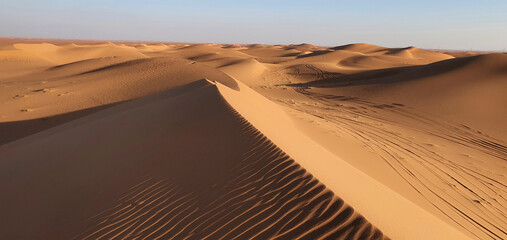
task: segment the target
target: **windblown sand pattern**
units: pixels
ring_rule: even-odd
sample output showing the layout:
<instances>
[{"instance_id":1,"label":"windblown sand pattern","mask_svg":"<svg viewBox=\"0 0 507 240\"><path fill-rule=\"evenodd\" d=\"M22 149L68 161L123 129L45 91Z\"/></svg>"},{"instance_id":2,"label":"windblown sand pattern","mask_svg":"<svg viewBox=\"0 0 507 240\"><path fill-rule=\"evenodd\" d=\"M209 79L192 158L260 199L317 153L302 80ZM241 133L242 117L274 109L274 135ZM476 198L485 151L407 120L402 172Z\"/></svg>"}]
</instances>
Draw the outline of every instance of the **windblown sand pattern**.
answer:
<instances>
[{"instance_id":1,"label":"windblown sand pattern","mask_svg":"<svg viewBox=\"0 0 507 240\"><path fill-rule=\"evenodd\" d=\"M303 88L299 88L298 92L306 95L318 103L319 113L311 112L297 104L292 107L327 120L341 131L352 136L377 154L423 198L448 218L461 226L464 230L474 234L474 229L479 231L478 238L488 237L492 239L499 239L507 233L500 226L505 225L506 200L503 196L507 193L507 185L502 182L502 177L490 174L476 167L477 162L467 161L454 161L434 147L436 144L414 141L415 132L411 135L401 132L398 128L414 131L423 136L431 136L443 139L450 146L456 145L465 149L471 149L499 162L507 160L507 152L505 146L486 136L466 126L461 126L427 115L422 115L411 109L399 104L378 103L358 98L314 93L309 92ZM466 159L471 157L463 155Z\"/></svg>"},{"instance_id":2,"label":"windblown sand pattern","mask_svg":"<svg viewBox=\"0 0 507 240\"><path fill-rule=\"evenodd\" d=\"M56 221L50 231L41 232L46 238L69 237L70 232L58 227L73 222L87 230L73 237L77 239L271 239L384 239L383 234L278 148L230 107L220 95L215 86L204 80L185 87L192 89L186 93L175 96L167 93L158 96L159 100L139 100L105 110L94 115L99 118L88 126L98 129L103 139L116 138L114 132L122 132L126 140L113 148L134 148L126 155L108 150L101 152L101 145L111 141L87 142L94 138L77 136L68 147L87 143L87 152L94 154L87 158L77 153L69 152L62 158L59 151L41 153L40 158L54 159L52 166L40 166L58 177L63 173L55 171L70 160L76 164L96 164L94 170L95 179L103 178L105 182L90 183L79 177L67 176L69 187L84 184L78 191L99 194L104 185L124 190L125 194L114 201L103 201L103 213L88 212L89 219L76 216L71 209L100 209L85 200L66 205L70 208L58 212L64 216ZM58 188L48 188L43 182L48 177L44 174L25 182L23 186L46 191L26 193L30 199L41 199L41 194L53 194ZM36 221L49 221L49 217L33 214L26 215L28 229L37 228ZM106 129L112 118L118 120L119 115L124 121L135 122L125 127L121 120L114 123L120 126L112 132ZM62 202L49 202L37 201L32 208L56 208ZM12 186L27 181L21 175L9 175L6 180ZM119 178L142 179L139 183L129 187ZM174 111L184 100L186 111ZM16 199L21 196L11 193L17 189L5 188ZM7 227L12 223L6 222L2 232L11 232ZM200 122L186 121L190 114ZM58 138L56 134L48 137L48 140ZM10 149L3 149L3 154L9 154ZM158 143L145 145L154 140Z\"/></svg>"},{"instance_id":3,"label":"windblown sand pattern","mask_svg":"<svg viewBox=\"0 0 507 240\"><path fill-rule=\"evenodd\" d=\"M165 174L171 177L153 176L132 188L125 196L120 199L118 205L95 218L98 223L85 233L81 234L77 238L90 239L124 238L141 239L293 239L384 239L383 234L348 206L303 169L240 116L222 100L214 100L219 102L215 112L224 112L228 110L228 119L220 119L223 129L215 129L217 138L207 140L220 142L220 131L232 132L237 143L229 146L234 149L227 158L234 160L222 162L221 174L223 178L216 182L201 178L200 174L213 175L213 168L208 168L209 173L196 172L176 177L177 172L171 172L171 165ZM207 148L204 146L195 153L195 158L217 164L217 156L206 156ZM182 188L172 177L180 178L187 187ZM171 145L169 151L183 147L183 143ZM194 158L188 155L184 161Z\"/></svg>"}]
</instances>

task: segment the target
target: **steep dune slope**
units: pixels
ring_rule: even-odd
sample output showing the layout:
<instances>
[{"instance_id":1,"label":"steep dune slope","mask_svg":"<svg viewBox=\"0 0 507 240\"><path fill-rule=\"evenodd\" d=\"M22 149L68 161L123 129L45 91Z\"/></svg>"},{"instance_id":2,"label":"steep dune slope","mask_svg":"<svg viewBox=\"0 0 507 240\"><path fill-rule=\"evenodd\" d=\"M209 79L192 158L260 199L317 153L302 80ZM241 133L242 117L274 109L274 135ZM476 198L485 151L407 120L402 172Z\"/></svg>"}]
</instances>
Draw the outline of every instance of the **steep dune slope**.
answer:
<instances>
[{"instance_id":1,"label":"steep dune slope","mask_svg":"<svg viewBox=\"0 0 507 240\"><path fill-rule=\"evenodd\" d=\"M467 237L439 219L380 183L330 152L301 132L289 117L277 105L261 96L243 84L238 81L239 91L235 91L217 84L220 91L231 105L243 116L283 150L292 156L295 160L318 178L327 183L328 187L343 198L354 202L354 207L377 225L390 237L402 239L467 239ZM427 232L428 227L433 231ZM355 184L345 184L351 182ZM397 222L394 226L392 222Z\"/></svg>"},{"instance_id":2,"label":"steep dune slope","mask_svg":"<svg viewBox=\"0 0 507 240\"><path fill-rule=\"evenodd\" d=\"M295 237L306 239L383 239L383 234L309 174L230 107L212 83L202 80L183 87L122 104L1 147L0 186L4 195L0 209L2 215L0 234L2 238L59 239L77 238L84 239L135 238L242 239L291 239Z\"/></svg>"}]
</instances>

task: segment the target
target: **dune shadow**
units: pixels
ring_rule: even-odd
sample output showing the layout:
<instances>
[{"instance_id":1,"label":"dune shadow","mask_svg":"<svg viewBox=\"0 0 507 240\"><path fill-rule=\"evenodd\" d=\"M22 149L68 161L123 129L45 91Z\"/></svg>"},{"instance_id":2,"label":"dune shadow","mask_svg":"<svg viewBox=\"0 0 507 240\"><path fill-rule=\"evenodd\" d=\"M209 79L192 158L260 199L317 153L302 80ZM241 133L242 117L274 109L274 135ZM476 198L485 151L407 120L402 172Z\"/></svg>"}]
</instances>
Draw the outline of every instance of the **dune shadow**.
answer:
<instances>
[{"instance_id":1,"label":"dune shadow","mask_svg":"<svg viewBox=\"0 0 507 240\"><path fill-rule=\"evenodd\" d=\"M297 58L303 58L317 56L327 54L332 52L334 51L328 50L322 50L320 51L314 51L311 53L297 56Z\"/></svg>"},{"instance_id":2,"label":"dune shadow","mask_svg":"<svg viewBox=\"0 0 507 240\"><path fill-rule=\"evenodd\" d=\"M388 238L352 208L328 189L243 118L219 96L213 96L219 104L208 106L223 117L217 118L205 118L209 122L214 122L215 129L209 131L214 143L199 144L200 149L181 157L168 150L164 158L169 159L147 178L131 188L117 202L115 206L94 217L91 221L90 227L76 237L89 239L126 238L207 239L383 239ZM173 139L170 149L184 149L187 145L184 139L179 139L170 134L167 139ZM221 139L218 133L226 129L233 137L229 139ZM234 149L228 149L224 159L221 149L227 145Z\"/></svg>"},{"instance_id":3,"label":"dune shadow","mask_svg":"<svg viewBox=\"0 0 507 240\"><path fill-rule=\"evenodd\" d=\"M25 137L65 123L88 115L110 107L115 105L119 103L112 103L114 104L109 104L85 109L57 115L35 119L26 120L18 121L4 122L0 122L0 145L8 143Z\"/></svg>"}]
</instances>

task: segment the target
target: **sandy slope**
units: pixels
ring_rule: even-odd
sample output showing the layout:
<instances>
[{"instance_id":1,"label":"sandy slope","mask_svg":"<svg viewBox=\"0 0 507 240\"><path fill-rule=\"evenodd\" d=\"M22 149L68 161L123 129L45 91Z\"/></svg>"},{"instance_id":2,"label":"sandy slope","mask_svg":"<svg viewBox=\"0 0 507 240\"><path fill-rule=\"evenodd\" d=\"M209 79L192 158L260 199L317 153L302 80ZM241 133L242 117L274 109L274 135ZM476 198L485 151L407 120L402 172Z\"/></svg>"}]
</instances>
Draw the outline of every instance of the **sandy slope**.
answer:
<instances>
[{"instance_id":1,"label":"sandy slope","mask_svg":"<svg viewBox=\"0 0 507 240\"><path fill-rule=\"evenodd\" d=\"M507 96L504 91L507 87L507 55L498 53L481 56L475 56L444 61L428 65L388 70L364 72L357 75L361 76L347 76L348 78L318 81L304 86L315 86L331 88L337 84L342 85L358 85L350 87L341 87L334 90L318 91L324 93L345 94L387 102L400 102L430 112L451 120L476 127L500 139L507 139L507 131L504 127L507 114Z\"/></svg>"},{"instance_id":2,"label":"sandy slope","mask_svg":"<svg viewBox=\"0 0 507 240\"><path fill-rule=\"evenodd\" d=\"M203 80L189 85L145 98L122 104L52 129L3 146L0 151L3 158L0 183L6 198L2 199L2 206L24 206L2 208L3 219L0 232L4 238L36 238L47 239L76 237L85 239L134 238L247 239L254 237L258 239L274 238L287 239L297 236L306 239L321 237L334 238L362 238L381 239L383 234L315 179L238 114L224 99L213 84Z\"/></svg>"},{"instance_id":3,"label":"sandy slope","mask_svg":"<svg viewBox=\"0 0 507 240\"><path fill-rule=\"evenodd\" d=\"M387 48L366 44L353 44L329 48L311 45L252 45L184 44L2 39L0 43L0 130L1 188L5 194L0 209L4 216L0 233L9 238L75 238L167 237L200 239L233 238L329 238L380 239L384 234L395 239L502 239L507 237L506 192L505 103L506 63L505 54L444 53L413 48Z\"/></svg>"},{"instance_id":4,"label":"sandy slope","mask_svg":"<svg viewBox=\"0 0 507 240\"><path fill-rule=\"evenodd\" d=\"M301 164L318 178L327 183L328 187L341 196L354 202L354 206L391 237L398 239L466 239L467 237L417 206L363 173L334 155L299 131L289 118L280 108L239 82L240 91L234 91L224 87L219 87L224 96L234 108L273 141L277 145L296 159ZM427 232L427 228L432 229L431 233ZM344 184L352 181L355 184ZM365 199L365 195L372 198ZM396 225L390 224L397 221ZM401 218L404 222L398 222Z\"/></svg>"}]
</instances>

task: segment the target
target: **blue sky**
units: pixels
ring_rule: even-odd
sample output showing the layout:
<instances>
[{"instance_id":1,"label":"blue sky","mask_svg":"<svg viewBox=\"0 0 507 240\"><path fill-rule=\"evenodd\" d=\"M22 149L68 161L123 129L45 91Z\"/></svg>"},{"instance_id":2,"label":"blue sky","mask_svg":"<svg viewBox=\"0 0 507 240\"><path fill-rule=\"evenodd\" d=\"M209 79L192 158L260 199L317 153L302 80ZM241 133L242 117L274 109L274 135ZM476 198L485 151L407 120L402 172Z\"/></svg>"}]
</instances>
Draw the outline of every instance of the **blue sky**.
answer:
<instances>
[{"instance_id":1,"label":"blue sky","mask_svg":"<svg viewBox=\"0 0 507 240\"><path fill-rule=\"evenodd\" d=\"M507 0L442 0L438 1L360 0L339 1L317 0L312 1L282 0L231 1L223 0L208 1L188 0L146 0L142 1L96 0L0 0L0 36L118 40L233 43L264 43L268 44L311 43L319 45L331 46L362 42L392 47L415 46L422 48L507 51Z\"/></svg>"}]
</instances>

